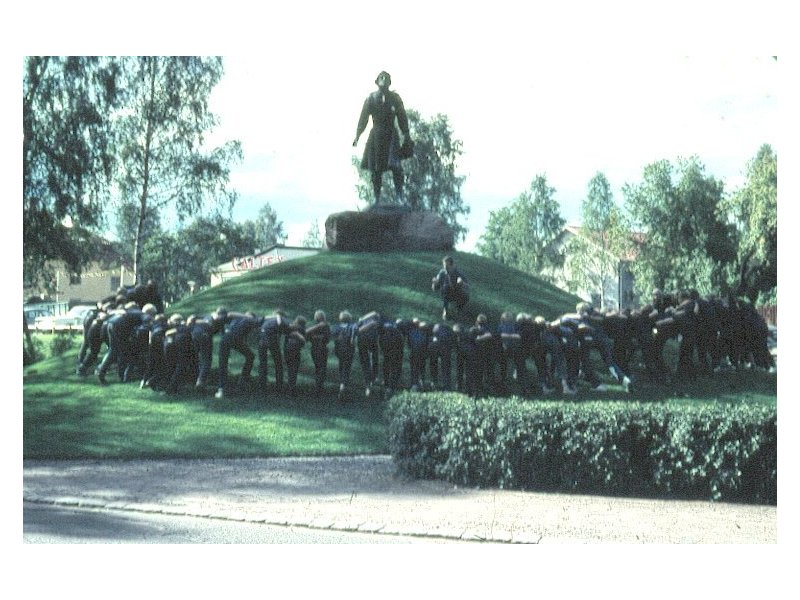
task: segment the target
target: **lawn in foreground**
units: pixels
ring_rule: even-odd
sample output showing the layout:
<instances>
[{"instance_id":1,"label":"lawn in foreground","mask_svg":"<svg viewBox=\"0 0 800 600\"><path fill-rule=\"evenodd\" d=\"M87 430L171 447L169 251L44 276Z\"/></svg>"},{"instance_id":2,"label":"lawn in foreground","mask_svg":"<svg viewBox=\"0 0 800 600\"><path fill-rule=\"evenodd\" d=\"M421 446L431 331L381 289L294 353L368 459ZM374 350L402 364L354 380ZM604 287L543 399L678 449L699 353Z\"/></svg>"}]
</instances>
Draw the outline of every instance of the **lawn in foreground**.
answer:
<instances>
[{"instance_id":1,"label":"lawn in foreground","mask_svg":"<svg viewBox=\"0 0 800 600\"><path fill-rule=\"evenodd\" d=\"M100 386L95 377L81 378L73 374L75 354L71 352L61 357L47 359L25 370L23 388L23 457L35 459L118 458L215 458L264 456L373 454L387 452L383 401L358 399L348 404L337 403L334 394L322 399L300 395L295 398L273 395L242 394L225 400L214 400L212 387L199 394L191 389L173 396L138 387L136 383L118 384L115 376L109 376L110 385Z\"/></svg>"},{"instance_id":2,"label":"lawn in foreground","mask_svg":"<svg viewBox=\"0 0 800 600\"><path fill-rule=\"evenodd\" d=\"M386 401L377 396L366 398L360 392L348 403L337 403L334 363L329 364L328 394L319 400L309 393L313 387L310 365L304 365L299 381L300 392L296 397L243 391L223 400L215 400L213 386L200 393L189 387L182 393L170 397L149 389L140 389L136 383L119 384L112 368L108 386L101 386L95 377L82 378L74 374L77 350L73 348L64 354L41 361L23 370L23 457L30 459L59 459L214 458L374 454L388 453ZM726 372L692 382L678 381L670 386L640 384L630 396L611 383L609 392L596 393L584 387L575 400L560 400L590 406L598 402L650 402L677 405L718 404L777 405L777 375L748 370L740 372ZM240 356L232 359L231 372L236 375L241 367ZM356 364L352 373L357 389L361 381L360 370Z\"/></svg>"}]
</instances>

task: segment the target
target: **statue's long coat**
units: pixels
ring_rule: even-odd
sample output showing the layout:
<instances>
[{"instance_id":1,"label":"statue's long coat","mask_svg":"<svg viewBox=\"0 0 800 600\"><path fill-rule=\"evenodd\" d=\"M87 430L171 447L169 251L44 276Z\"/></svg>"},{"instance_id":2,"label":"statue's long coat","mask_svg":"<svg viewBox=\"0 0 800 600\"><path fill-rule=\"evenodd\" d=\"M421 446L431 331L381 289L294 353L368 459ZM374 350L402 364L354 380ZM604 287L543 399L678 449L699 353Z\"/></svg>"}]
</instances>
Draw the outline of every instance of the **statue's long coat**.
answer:
<instances>
[{"instance_id":1,"label":"statue's long coat","mask_svg":"<svg viewBox=\"0 0 800 600\"><path fill-rule=\"evenodd\" d=\"M401 167L399 152L401 142L399 132L401 132L405 139L409 139L408 118L402 101L399 95L392 91L383 92L379 90L370 94L365 101L360 116L357 130L359 135L365 130L370 116L372 117L372 127L365 148L362 160L361 167L373 172L380 172Z\"/></svg>"}]
</instances>

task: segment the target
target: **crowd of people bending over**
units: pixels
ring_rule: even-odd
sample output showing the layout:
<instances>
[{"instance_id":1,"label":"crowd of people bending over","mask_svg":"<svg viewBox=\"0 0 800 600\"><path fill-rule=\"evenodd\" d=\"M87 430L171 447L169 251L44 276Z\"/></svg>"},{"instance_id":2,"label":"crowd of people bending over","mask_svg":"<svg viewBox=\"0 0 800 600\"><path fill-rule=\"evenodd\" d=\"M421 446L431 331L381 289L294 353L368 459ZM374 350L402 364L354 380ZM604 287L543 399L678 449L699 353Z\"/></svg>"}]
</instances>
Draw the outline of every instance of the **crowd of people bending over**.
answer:
<instances>
[{"instance_id":1,"label":"crowd of people bending over","mask_svg":"<svg viewBox=\"0 0 800 600\"><path fill-rule=\"evenodd\" d=\"M576 311L551 320L527 314L502 313L498 324L490 325L485 314L479 314L474 323L428 322L415 318L393 318L374 310L358 318L342 310L331 323L323 310L317 310L310 322L301 315L290 318L283 309L262 317L250 312L233 312L222 306L206 316L162 314L153 285L150 294L128 290L101 302L86 320L76 373L86 377L99 360L95 373L103 385L113 365L121 382L138 381L140 385L173 394L186 385L204 389L210 382L215 335L219 338L215 397L223 398L230 393L229 362L232 350L244 356L240 381L267 392L271 363L273 390L294 395L303 354L309 353L314 367L315 394L323 395L329 380L328 359L332 349L339 376L332 379L342 400L352 396L351 374L357 356L363 378L364 393L368 398L380 381L386 393L409 388L416 391L435 389L460 391L475 396L493 395L576 394L579 379L598 392L608 389L593 367L602 364L627 393L632 389L634 364L637 376L664 383L673 377L689 378L727 366L738 367L750 364L767 370L775 366L767 345L768 325L751 304L732 299L700 298L696 291L670 295L655 291L650 304L638 310L621 312L599 311L586 302L578 303ZM678 339L677 366L667 367L663 351L668 339ZM257 355L259 361L255 381L251 377ZM403 382L406 356L410 378ZM100 360L103 345L108 349Z\"/></svg>"}]
</instances>

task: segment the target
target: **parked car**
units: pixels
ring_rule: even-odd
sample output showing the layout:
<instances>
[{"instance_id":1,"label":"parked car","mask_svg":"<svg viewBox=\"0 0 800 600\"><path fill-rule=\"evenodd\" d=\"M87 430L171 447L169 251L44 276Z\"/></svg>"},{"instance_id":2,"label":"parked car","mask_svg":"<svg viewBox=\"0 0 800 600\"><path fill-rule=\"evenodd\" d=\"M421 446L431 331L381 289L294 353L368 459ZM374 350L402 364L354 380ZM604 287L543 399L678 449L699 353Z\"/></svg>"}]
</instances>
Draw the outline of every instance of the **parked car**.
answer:
<instances>
[{"instance_id":1,"label":"parked car","mask_svg":"<svg viewBox=\"0 0 800 600\"><path fill-rule=\"evenodd\" d=\"M36 316L34 328L40 331L61 331L78 330L82 329L84 319L89 312L96 307L87 305L76 305L69 310L66 314L56 316L50 315Z\"/></svg>"},{"instance_id":2,"label":"parked car","mask_svg":"<svg viewBox=\"0 0 800 600\"><path fill-rule=\"evenodd\" d=\"M29 328L35 328L36 318L47 316L51 314L49 310L42 308L30 308L24 311L25 318Z\"/></svg>"}]
</instances>

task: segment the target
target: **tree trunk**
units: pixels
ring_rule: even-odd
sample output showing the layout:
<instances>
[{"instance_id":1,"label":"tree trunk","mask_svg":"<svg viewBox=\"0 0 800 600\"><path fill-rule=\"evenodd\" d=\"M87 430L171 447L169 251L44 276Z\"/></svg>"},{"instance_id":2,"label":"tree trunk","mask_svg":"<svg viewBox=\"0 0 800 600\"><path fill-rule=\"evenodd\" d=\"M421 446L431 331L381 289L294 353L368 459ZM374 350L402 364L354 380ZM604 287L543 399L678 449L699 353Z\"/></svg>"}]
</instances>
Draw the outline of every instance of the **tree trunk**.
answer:
<instances>
[{"instance_id":1,"label":"tree trunk","mask_svg":"<svg viewBox=\"0 0 800 600\"><path fill-rule=\"evenodd\" d=\"M153 134L153 113L155 101L156 83L156 76L157 64L153 61L149 63L151 68L150 75L150 102L146 117L147 127L145 138L143 153L144 158L142 188L139 200L139 212L134 250L134 263L133 267L134 281L134 285L139 284L139 273L141 266L141 258L143 242L142 238L144 229L144 224L148 202L149 186L149 167L150 151Z\"/></svg>"},{"instance_id":2,"label":"tree trunk","mask_svg":"<svg viewBox=\"0 0 800 600\"><path fill-rule=\"evenodd\" d=\"M27 344L23 363L28 364L32 363L35 359L35 351L32 336L29 329L27 325L27 321L24 311L23 313L23 332L25 336Z\"/></svg>"}]
</instances>

